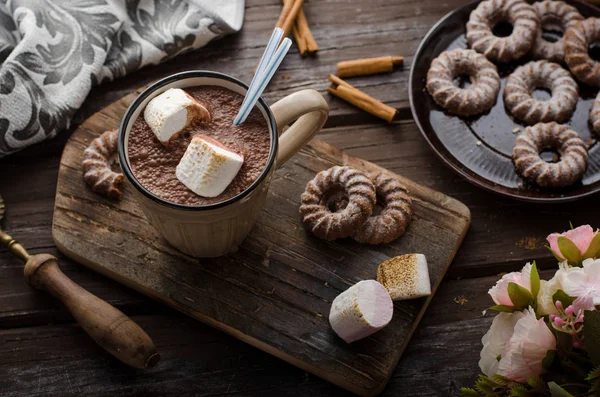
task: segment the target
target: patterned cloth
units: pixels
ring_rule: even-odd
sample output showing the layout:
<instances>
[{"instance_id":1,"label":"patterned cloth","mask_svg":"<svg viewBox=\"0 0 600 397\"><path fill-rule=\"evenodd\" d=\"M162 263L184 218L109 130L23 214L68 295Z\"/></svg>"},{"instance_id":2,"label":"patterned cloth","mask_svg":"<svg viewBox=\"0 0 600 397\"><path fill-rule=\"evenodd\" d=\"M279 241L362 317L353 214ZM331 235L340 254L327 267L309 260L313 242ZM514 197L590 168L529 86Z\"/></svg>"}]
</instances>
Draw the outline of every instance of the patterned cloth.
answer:
<instances>
[{"instance_id":1,"label":"patterned cloth","mask_svg":"<svg viewBox=\"0 0 600 397\"><path fill-rule=\"evenodd\" d=\"M160 63L186 51L204 46L211 40L239 30L243 23L244 0L0 0L0 157L52 137L69 126L72 116L81 105L93 85L123 76L147 65Z\"/></svg>"}]
</instances>

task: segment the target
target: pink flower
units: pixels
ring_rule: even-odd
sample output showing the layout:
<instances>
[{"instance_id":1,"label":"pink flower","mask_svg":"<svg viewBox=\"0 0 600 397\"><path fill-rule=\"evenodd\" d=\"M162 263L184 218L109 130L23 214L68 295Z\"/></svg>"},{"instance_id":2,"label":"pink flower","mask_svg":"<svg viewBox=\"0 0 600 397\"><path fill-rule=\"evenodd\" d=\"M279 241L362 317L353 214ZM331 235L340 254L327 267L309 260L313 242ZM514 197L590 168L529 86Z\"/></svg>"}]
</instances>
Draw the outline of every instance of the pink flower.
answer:
<instances>
[{"instance_id":1,"label":"pink flower","mask_svg":"<svg viewBox=\"0 0 600 397\"><path fill-rule=\"evenodd\" d=\"M520 382L524 382L530 377L540 375L543 371L543 367L542 362L548 351L556 349L556 339L542 318L538 320L533 309L531 307L524 312L524 316L518 320L514 328L514 332L506 345L499 364L499 374L513 380Z\"/></svg>"},{"instance_id":2,"label":"pink flower","mask_svg":"<svg viewBox=\"0 0 600 397\"><path fill-rule=\"evenodd\" d=\"M553 233L548 236L547 240L550 245L550 249L553 251L557 258L564 260L569 259L567 260L573 261L569 254L560 250L558 241L559 237L564 237L574 243L583 259L587 259L584 256L597 233L593 229L590 225L584 225L563 233ZM593 252L591 257L595 257L598 252Z\"/></svg>"},{"instance_id":3,"label":"pink flower","mask_svg":"<svg viewBox=\"0 0 600 397\"><path fill-rule=\"evenodd\" d=\"M509 296L508 289L509 283L515 283L521 286L531 292L531 287L530 274L532 265L528 262L524 267L521 272L512 272L505 275L488 291L494 302L498 305L514 306L514 305Z\"/></svg>"}]
</instances>

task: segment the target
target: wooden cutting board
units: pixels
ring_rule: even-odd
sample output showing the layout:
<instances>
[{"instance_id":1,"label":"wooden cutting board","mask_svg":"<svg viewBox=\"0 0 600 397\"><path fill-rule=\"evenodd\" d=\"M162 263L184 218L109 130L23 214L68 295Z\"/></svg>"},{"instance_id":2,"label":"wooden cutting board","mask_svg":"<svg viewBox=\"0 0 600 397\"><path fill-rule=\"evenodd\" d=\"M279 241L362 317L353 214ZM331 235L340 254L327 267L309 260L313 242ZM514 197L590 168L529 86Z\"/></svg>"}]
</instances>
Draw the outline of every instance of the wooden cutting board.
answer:
<instances>
[{"instance_id":1,"label":"wooden cutting board","mask_svg":"<svg viewBox=\"0 0 600 397\"><path fill-rule=\"evenodd\" d=\"M432 287L435 292L465 235L470 223L470 210L459 201L397 176L410 190L414 203L414 218L405 236L388 245L376 246L361 245L349 239L332 242L320 240L304 230L298 211L299 198L306 184L317 172L335 165L348 165L367 171L383 171L380 167L366 161L352 157L323 142L315 140L275 173L265 207L255 227L238 252L230 256L213 259L194 259L171 248L147 222L127 186L121 201L112 201L93 193L84 183L80 166L83 152L93 138L108 129L116 129L126 108L138 93L133 93L93 115L78 128L65 147L60 166L53 223L53 237L60 251L84 265L301 368L359 395L370 396L378 394L384 387L432 297L394 303L394 318L387 327L370 337L347 345L330 330L328 319L331 302L341 292L360 280L376 278L376 270L379 263L393 256L409 253L423 253L428 257Z\"/></svg>"}]
</instances>

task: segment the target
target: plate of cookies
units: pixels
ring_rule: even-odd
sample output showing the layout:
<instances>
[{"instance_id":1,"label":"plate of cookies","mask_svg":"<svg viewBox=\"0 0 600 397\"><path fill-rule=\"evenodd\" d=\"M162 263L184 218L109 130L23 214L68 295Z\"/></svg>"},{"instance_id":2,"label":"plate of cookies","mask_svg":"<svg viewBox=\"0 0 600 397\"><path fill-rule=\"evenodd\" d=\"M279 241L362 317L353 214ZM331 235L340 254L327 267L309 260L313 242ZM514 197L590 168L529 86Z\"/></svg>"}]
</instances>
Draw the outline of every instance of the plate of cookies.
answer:
<instances>
[{"instance_id":1,"label":"plate of cookies","mask_svg":"<svg viewBox=\"0 0 600 397\"><path fill-rule=\"evenodd\" d=\"M574 200L600 191L600 94L600 9L577 0L546 0L531 2L520 0L477 0L453 11L437 23L424 38L415 56L410 75L409 92L412 114L423 135L439 157L454 170L471 182L485 189L511 197L533 202L558 202Z\"/></svg>"}]
</instances>

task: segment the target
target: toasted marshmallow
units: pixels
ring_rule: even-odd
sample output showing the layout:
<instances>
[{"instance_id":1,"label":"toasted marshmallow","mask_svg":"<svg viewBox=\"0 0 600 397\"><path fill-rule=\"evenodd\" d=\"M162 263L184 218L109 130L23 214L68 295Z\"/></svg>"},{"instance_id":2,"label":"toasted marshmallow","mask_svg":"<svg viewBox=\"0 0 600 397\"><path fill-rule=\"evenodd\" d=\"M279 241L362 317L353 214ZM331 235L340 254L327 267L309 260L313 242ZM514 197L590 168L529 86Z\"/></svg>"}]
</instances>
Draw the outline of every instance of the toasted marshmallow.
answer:
<instances>
[{"instance_id":1,"label":"toasted marshmallow","mask_svg":"<svg viewBox=\"0 0 600 397\"><path fill-rule=\"evenodd\" d=\"M178 180L195 193L204 197L215 197L221 194L229 185L233 180L239 171L244 161L243 157L227 149L219 142L214 139L202 135L198 135L193 137L185 153L176 168L176 176Z\"/></svg>"},{"instance_id":2,"label":"toasted marshmallow","mask_svg":"<svg viewBox=\"0 0 600 397\"><path fill-rule=\"evenodd\" d=\"M165 145L174 137L186 128L190 123L196 119L210 119L210 115L208 111L205 107L183 90L178 88L174 89L172 88L153 98L147 105L144 111L144 119L160 142Z\"/></svg>"},{"instance_id":3,"label":"toasted marshmallow","mask_svg":"<svg viewBox=\"0 0 600 397\"><path fill-rule=\"evenodd\" d=\"M380 264L377 273L377 279L388 291L393 300L402 300L418 298L431 295L431 286L427 261L423 254L410 254L392 258Z\"/></svg>"},{"instance_id":4,"label":"toasted marshmallow","mask_svg":"<svg viewBox=\"0 0 600 397\"><path fill-rule=\"evenodd\" d=\"M348 343L364 338L374 333L387 325L392 318L393 312L393 304L388 292L380 283L374 280L366 280L357 283L336 297L333 301L329 317L330 324L335 333Z\"/></svg>"}]
</instances>

